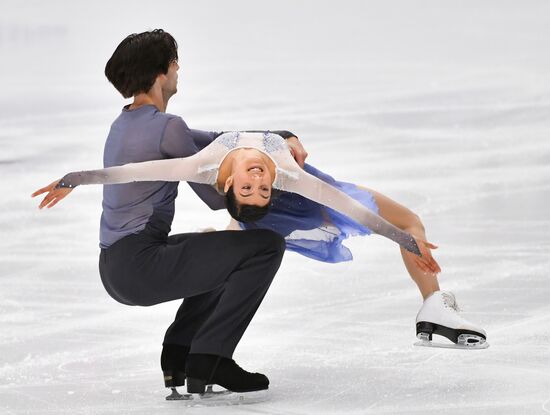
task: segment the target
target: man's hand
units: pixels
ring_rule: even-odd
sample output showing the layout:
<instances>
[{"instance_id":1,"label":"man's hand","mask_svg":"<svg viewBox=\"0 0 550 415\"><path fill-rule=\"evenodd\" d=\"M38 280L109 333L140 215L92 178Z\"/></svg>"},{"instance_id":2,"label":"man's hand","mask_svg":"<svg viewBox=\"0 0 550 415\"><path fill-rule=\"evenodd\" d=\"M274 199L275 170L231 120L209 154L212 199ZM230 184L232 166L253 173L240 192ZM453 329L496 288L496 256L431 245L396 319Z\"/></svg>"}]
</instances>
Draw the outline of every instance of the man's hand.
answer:
<instances>
[{"instance_id":1,"label":"man's hand","mask_svg":"<svg viewBox=\"0 0 550 415\"><path fill-rule=\"evenodd\" d=\"M31 197L37 196L46 192L49 192L39 205L39 209L42 209L45 205L48 209L52 207L69 194L74 188L61 188L55 189L56 185L58 184L60 180L56 180L50 184L34 192Z\"/></svg>"},{"instance_id":2,"label":"man's hand","mask_svg":"<svg viewBox=\"0 0 550 415\"><path fill-rule=\"evenodd\" d=\"M297 137L293 136L294 137L289 137L286 141L290 151L293 157L300 167L302 168L304 167L305 159L307 158L308 154Z\"/></svg>"}]
</instances>

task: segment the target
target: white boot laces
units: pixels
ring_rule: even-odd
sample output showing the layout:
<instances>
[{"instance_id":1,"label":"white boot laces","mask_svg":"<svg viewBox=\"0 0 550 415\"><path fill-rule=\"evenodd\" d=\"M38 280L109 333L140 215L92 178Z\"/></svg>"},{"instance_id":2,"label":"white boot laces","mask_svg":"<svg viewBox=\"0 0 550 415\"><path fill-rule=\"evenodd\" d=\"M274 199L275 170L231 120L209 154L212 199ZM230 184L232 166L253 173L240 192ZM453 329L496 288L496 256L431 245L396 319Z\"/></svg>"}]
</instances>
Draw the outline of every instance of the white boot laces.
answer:
<instances>
[{"instance_id":1,"label":"white boot laces","mask_svg":"<svg viewBox=\"0 0 550 415\"><path fill-rule=\"evenodd\" d=\"M453 294L451 293L442 292L441 294L443 299L444 305L446 308L450 308L454 310L456 312L460 312L460 310L455 298Z\"/></svg>"}]
</instances>

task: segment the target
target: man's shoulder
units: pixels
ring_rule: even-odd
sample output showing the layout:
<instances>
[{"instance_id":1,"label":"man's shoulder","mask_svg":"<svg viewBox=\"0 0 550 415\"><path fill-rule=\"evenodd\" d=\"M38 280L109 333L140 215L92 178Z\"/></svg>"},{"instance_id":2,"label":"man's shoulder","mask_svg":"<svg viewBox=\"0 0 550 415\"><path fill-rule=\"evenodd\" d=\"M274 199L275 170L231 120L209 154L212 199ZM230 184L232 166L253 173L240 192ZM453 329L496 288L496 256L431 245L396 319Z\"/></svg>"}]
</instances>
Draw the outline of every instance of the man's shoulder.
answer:
<instances>
[{"instance_id":1,"label":"man's shoulder","mask_svg":"<svg viewBox=\"0 0 550 415\"><path fill-rule=\"evenodd\" d=\"M177 134L185 134L188 129L188 127L184 120L179 116L174 114L162 112L157 110L147 109L149 110L136 112L122 111L116 119L112 122L108 139L112 136L116 137L121 136L125 136L129 134L133 136L137 134L152 137L156 137L161 138L167 130L171 131Z\"/></svg>"},{"instance_id":2,"label":"man's shoulder","mask_svg":"<svg viewBox=\"0 0 550 415\"><path fill-rule=\"evenodd\" d=\"M176 132L179 134L183 131L188 130L188 126L181 116L166 112L156 111L152 115L154 123L160 126L162 126L163 130L167 128L172 131Z\"/></svg>"},{"instance_id":3,"label":"man's shoulder","mask_svg":"<svg viewBox=\"0 0 550 415\"><path fill-rule=\"evenodd\" d=\"M113 123L121 123L119 122L127 123L146 122L154 120L167 122L173 120L177 123L181 123L185 124L184 120L179 116L171 113L159 111L157 108L151 105L147 105L134 110L128 110L128 106L123 107L121 112L114 121Z\"/></svg>"},{"instance_id":4,"label":"man's shoulder","mask_svg":"<svg viewBox=\"0 0 550 415\"><path fill-rule=\"evenodd\" d=\"M170 113L162 113L158 112L163 115L161 116L165 119L172 124L188 128L186 123L181 116Z\"/></svg>"}]
</instances>

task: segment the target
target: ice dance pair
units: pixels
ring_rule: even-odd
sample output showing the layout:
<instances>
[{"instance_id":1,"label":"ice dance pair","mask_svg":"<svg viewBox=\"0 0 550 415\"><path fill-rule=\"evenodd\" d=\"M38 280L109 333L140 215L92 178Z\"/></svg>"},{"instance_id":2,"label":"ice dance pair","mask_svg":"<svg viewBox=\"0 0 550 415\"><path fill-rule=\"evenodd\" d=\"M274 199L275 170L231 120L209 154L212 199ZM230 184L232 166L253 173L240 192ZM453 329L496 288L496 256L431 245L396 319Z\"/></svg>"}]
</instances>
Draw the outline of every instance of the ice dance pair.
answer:
<instances>
[{"instance_id":1,"label":"ice dance pair","mask_svg":"<svg viewBox=\"0 0 550 415\"><path fill-rule=\"evenodd\" d=\"M267 389L269 382L264 375L244 371L231 359L234 350L265 295L282 259L285 246L309 257L328 262L351 260L351 253L341 243L350 235L380 234L398 243L406 267L425 300L417 318L417 332L421 337L430 339L432 334L441 334L466 347L484 347L485 331L459 317L454 297L439 290L437 274L441 270L429 251L436 246L427 241L423 224L415 213L377 192L335 180L303 162L307 154L294 134L287 131L218 133L189 129L181 118L165 112L168 101L177 91L177 43L168 33L157 30L128 36L117 48L106 66L106 75L123 96L134 98L113 123L105 145L104 160L105 169L70 174L35 192L33 196L48 192L39 207L52 207L80 184L104 184L102 217L100 227L100 274L105 288L114 299L124 304L147 306L180 298L184 300L164 339L161 361L166 387L182 386L187 377L188 393L204 393L210 384L218 384L230 391L245 392ZM188 181L197 195L212 209L227 208L243 232L228 231L169 235L179 181Z\"/></svg>"},{"instance_id":2,"label":"ice dance pair","mask_svg":"<svg viewBox=\"0 0 550 415\"><path fill-rule=\"evenodd\" d=\"M203 150L189 157L129 164L103 169L68 173L51 189L51 196L56 198L55 192L87 184L115 184L145 181L185 181L210 185L226 196L226 203L241 229L270 229L285 237L287 248L312 258L327 262L337 262L351 259L351 254L342 242L351 235L367 235L373 231L401 244L406 266L411 266L407 259L414 259L422 275L417 272L411 273L427 300L417 316L417 333L422 340L431 341L433 333L443 335L462 347L480 347L485 345L485 331L459 317L454 295L430 288L437 283L436 277L439 267L428 250L436 247L425 240L424 227L416 215L380 194L352 184L338 181L307 164L303 170L294 159L284 139L275 133L223 133ZM382 205L382 212L390 212L388 219L395 219L399 228L384 218L379 205ZM284 191L276 197L271 197L274 190ZM258 198L253 204L247 200L254 197Z\"/></svg>"}]
</instances>

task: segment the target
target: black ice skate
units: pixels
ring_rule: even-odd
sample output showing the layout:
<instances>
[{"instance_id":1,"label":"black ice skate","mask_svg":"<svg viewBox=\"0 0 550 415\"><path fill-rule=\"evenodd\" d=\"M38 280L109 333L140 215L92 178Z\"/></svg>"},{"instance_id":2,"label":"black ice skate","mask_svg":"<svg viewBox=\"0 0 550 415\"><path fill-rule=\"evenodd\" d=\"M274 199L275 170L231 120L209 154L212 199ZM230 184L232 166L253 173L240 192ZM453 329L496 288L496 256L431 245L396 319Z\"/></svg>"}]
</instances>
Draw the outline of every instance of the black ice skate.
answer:
<instances>
[{"instance_id":1,"label":"black ice skate","mask_svg":"<svg viewBox=\"0 0 550 415\"><path fill-rule=\"evenodd\" d=\"M421 340L414 345L419 346L468 349L483 349L490 346L486 341L486 334L484 330L461 317L458 313L459 309L453 294L449 292L436 291L429 297L425 301L416 318L416 326L417 338ZM434 334L445 337L453 343L435 343L431 341Z\"/></svg>"},{"instance_id":2,"label":"black ice skate","mask_svg":"<svg viewBox=\"0 0 550 415\"><path fill-rule=\"evenodd\" d=\"M185 382L185 367L187 356L189 353L190 348L187 346L172 344L164 344L161 356L161 367L163 374L165 387L174 388L178 386L184 386Z\"/></svg>"},{"instance_id":3,"label":"black ice skate","mask_svg":"<svg viewBox=\"0 0 550 415\"><path fill-rule=\"evenodd\" d=\"M165 399L172 400L182 400L192 406L216 406L255 403L264 401L268 399L267 391L269 383L268 379L264 374L247 372L238 366L234 360L213 355L201 354L189 354L187 360L185 372L187 380L187 394L183 395L177 392L176 388L172 386L172 394ZM214 387L221 387L221 390L214 390Z\"/></svg>"}]
</instances>

